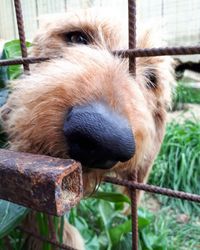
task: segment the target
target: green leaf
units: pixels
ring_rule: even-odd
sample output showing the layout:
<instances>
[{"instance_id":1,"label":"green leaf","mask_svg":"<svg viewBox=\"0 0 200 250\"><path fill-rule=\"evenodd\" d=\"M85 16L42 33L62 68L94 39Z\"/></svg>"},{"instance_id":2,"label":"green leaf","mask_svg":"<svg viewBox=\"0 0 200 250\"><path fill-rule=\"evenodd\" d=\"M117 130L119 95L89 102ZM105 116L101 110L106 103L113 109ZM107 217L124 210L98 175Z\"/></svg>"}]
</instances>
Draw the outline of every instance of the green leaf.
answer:
<instances>
[{"instance_id":1,"label":"green leaf","mask_svg":"<svg viewBox=\"0 0 200 250\"><path fill-rule=\"evenodd\" d=\"M101 201L98 205L99 213L101 217L105 227L106 227L106 230L109 226L110 222L111 222L113 217L116 215L116 211L113 210L114 207L113 207L112 203L107 202L103 201Z\"/></svg>"},{"instance_id":2,"label":"green leaf","mask_svg":"<svg viewBox=\"0 0 200 250\"><path fill-rule=\"evenodd\" d=\"M119 244L120 240L122 239L123 235L128 233L132 231L132 224L131 219L128 220L124 222L125 223L119 225L115 227L110 229L109 232L111 240L112 240L112 244L115 245ZM142 209L138 209L138 222L139 230L141 230L151 224L153 216L152 215L152 214Z\"/></svg>"},{"instance_id":3,"label":"green leaf","mask_svg":"<svg viewBox=\"0 0 200 250\"><path fill-rule=\"evenodd\" d=\"M119 244L115 245L117 246L112 247L112 250L127 250L132 249L132 235L133 234L129 233L125 235L124 235L120 241Z\"/></svg>"},{"instance_id":4,"label":"green leaf","mask_svg":"<svg viewBox=\"0 0 200 250\"><path fill-rule=\"evenodd\" d=\"M147 226L151 224L153 216L150 212L147 211L142 209L138 209L138 225L140 230Z\"/></svg>"},{"instance_id":5,"label":"green leaf","mask_svg":"<svg viewBox=\"0 0 200 250\"><path fill-rule=\"evenodd\" d=\"M113 208L112 203L107 202L105 201L101 201L98 205L99 212L102 220L105 232L108 238L108 245L107 249L110 250L112 245L111 238L110 240L110 235L108 229L109 231L109 227L113 217L115 216L116 212L117 211L113 211Z\"/></svg>"},{"instance_id":6,"label":"green leaf","mask_svg":"<svg viewBox=\"0 0 200 250\"><path fill-rule=\"evenodd\" d=\"M124 233L125 234L131 232L132 228L132 224L131 220L128 220L122 224L119 225L115 227L110 229L109 232L111 240L113 245L115 245L119 244L120 241Z\"/></svg>"},{"instance_id":7,"label":"green leaf","mask_svg":"<svg viewBox=\"0 0 200 250\"><path fill-rule=\"evenodd\" d=\"M93 236L90 240L85 243L86 247L87 250L95 250L93 249L98 250L99 250L100 246L99 248L99 244L97 236L95 236L97 235Z\"/></svg>"},{"instance_id":8,"label":"green leaf","mask_svg":"<svg viewBox=\"0 0 200 250\"><path fill-rule=\"evenodd\" d=\"M74 221L74 223L75 227L79 229L79 230L84 232L84 229L85 231L88 227L87 223L84 218L80 217L76 217Z\"/></svg>"},{"instance_id":9,"label":"green leaf","mask_svg":"<svg viewBox=\"0 0 200 250\"><path fill-rule=\"evenodd\" d=\"M3 56L3 60L4 59L18 58L21 57L21 52L20 41L18 40L13 40L4 44ZM22 69L21 65L12 65L7 68L7 73L8 79L12 80L17 78L21 75L22 71ZM29 47L31 46L31 43L27 42L26 41L26 46Z\"/></svg>"},{"instance_id":10,"label":"green leaf","mask_svg":"<svg viewBox=\"0 0 200 250\"><path fill-rule=\"evenodd\" d=\"M6 235L19 224L26 214L28 213L29 209L26 208L4 200L0 200L0 238L4 237Z\"/></svg>"},{"instance_id":11,"label":"green leaf","mask_svg":"<svg viewBox=\"0 0 200 250\"><path fill-rule=\"evenodd\" d=\"M99 191L93 195L93 198L100 199L115 203L122 202L124 202L130 204L131 202L129 198L129 197L126 196L120 193L108 192L103 192Z\"/></svg>"}]
</instances>

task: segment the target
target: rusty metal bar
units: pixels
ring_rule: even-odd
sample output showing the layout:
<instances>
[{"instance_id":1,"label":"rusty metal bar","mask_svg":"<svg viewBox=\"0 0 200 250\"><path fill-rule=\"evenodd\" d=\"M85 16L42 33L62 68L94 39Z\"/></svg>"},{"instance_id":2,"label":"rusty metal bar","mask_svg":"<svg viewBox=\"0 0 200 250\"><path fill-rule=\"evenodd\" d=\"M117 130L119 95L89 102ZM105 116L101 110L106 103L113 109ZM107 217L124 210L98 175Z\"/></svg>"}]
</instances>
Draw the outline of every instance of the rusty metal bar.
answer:
<instances>
[{"instance_id":1,"label":"rusty metal bar","mask_svg":"<svg viewBox=\"0 0 200 250\"><path fill-rule=\"evenodd\" d=\"M21 1L19 0L14 0L15 9L17 22L19 36L21 49L22 55L24 58L28 57L28 54L26 46L26 41L24 29L23 15L22 14ZM23 63L24 69L25 71L29 71L29 64L26 62Z\"/></svg>"},{"instance_id":2,"label":"rusty metal bar","mask_svg":"<svg viewBox=\"0 0 200 250\"><path fill-rule=\"evenodd\" d=\"M184 46L174 47L148 48L142 49L136 48L138 49L120 50L112 52L116 55L119 55L123 57L127 57L131 55L131 56L138 57L147 57L158 56L177 55L187 55L200 54L200 47L199 45L197 46Z\"/></svg>"},{"instance_id":3,"label":"rusty metal bar","mask_svg":"<svg viewBox=\"0 0 200 250\"><path fill-rule=\"evenodd\" d=\"M74 248L66 245L62 243L59 243L59 242L52 239L48 239L48 238L36 233L37 232L34 232L26 228L22 227L17 227L18 230L19 228L19 230L24 232L41 241L46 242L54 246L60 248L58 249L71 250L78 250Z\"/></svg>"},{"instance_id":4,"label":"rusty metal bar","mask_svg":"<svg viewBox=\"0 0 200 250\"><path fill-rule=\"evenodd\" d=\"M79 202L82 197L82 176L80 164L72 160L60 159L42 155L36 155L16 152L0 149L0 199L6 200L49 214L60 216L64 214Z\"/></svg>"},{"instance_id":5,"label":"rusty metal bar","mask_svg":"<svg viewBox=\"0 0 200 250\"><path fill-rule=\"evenodd\" d=\"M180 191L176 191L171 189L165 188L163 188L156 186L145 184L132 182L127 180L123 180L115 178L109 177L105 177L104 180L106 182L112 183L113 184L125 186L129 188L135 188L139 190L141 190L152 193L164 195L174 198L196 202L200 203L200 195L188 193Z\"/></svg>"},{"instance_id":6,"label":"rusty metal bar","mask_svg":"<svg viewBox=\"0 0 200 250\"><path fill-rule=\"evenodd\" d=\"M130 187L130 193L131 203L131 207L132 225L132 248L133 250L137 250L138 248L138 224L137 207L137 192L136 188ZM137 183L137 171L136 169L133 173L133 175L131 177L131 183Z\"/></svg>"},{"instance_id":7,"label":"rusty metal bar","mask_svg":"<svg viewBox=\"0 0 200 250\"><path fill-rule=\"evenodd\" d=\"M129 37L129 49L135 49L136 47L136 0L129 0L128 3L128 13ZM136 69L136 60L134 56L130 55L129 58L129 71L134 75L135 75Z\"/></svg>"},{"instance_id":8,"label":"rusty metal bar","mask_svg":"<svg viewBox=\"0 0 200 250\"><path fill-rule=\"evenodd\" d=\"M137 191L136 189L131 187L129 190L130 190L131 205L132 225L132 250L138 250L138 226L137 207ZM136 0L128 0L128 16L129 36L129 50L132 49L136 49ZM133 55L129 55L129 71L134 77L136 74L136 59ZM137 182L137 171L136 169L131 177L131 181L136 182Z\"/></svg>"},{"instance_id":9,"label":"rusty metal bar","mask_svg":"<svg viewBox=\"0 0 200 250\"><path fill-rule=\"evenodd\" d=\"M27 57L29 58L24 58L8 59L0 60L0 66L6 66L13 65L17 65L26 63L31 64L38 63L50 60L51 59L55 59L55 57L51 58L47 57Z\"/></svg>"},{"instance_id":10,"label":"rusty metal bar","mask_svg":"<svg viewBox=\"0 0 200 250\"><path fill-rule=\"evenodd\" d=\"M168 47L164 48L138 49L133 49L125 50L113 51L114 55L118 55L122 57L127 57L131 56L136 57L148 57L157 56L178 55L187 55L200 54L200 46L188 46L182 47L184 46L180 47ZM18 58L14 59L0 60L0 66L16 65L25 63L32 64L41 62L53 59L60 58L62 57L29 57L27 58Z\"/></svg>"}]
</instances>

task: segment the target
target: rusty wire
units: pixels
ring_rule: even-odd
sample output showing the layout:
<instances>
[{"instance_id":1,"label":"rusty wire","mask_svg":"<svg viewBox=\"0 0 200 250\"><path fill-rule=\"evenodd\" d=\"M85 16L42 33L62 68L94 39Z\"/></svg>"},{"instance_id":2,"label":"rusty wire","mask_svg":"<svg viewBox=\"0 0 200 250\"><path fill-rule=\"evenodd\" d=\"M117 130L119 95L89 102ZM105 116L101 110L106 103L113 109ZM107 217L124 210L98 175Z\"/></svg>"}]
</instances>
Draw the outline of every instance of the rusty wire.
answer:
<instances>
[{"instance_id":1,"label":"rusty wire","mask_svg":"<svg viewBox=\"0 0 200 250\"><path fill-rule=\"evenodd\" d=\"M30 235L35 238L43 242L46 242L52 245L54 245L54 246L64 250L78 250L74 248L66 245L67 244L60 243L54 239L50 239L28 229L24 227L20 227L22 226L18 227L17 228L17 229L25 233Z\"/></svg>"},{"instance_id":2,"label":"rusty wire","mask_svg":"<svg viewBox=\"0 0 200 250\"><path fill-rule=\"evenodd\" d=\"M114 51L113 50L113 54L116 55L123 57L127 57L131 56L136 57L147 57L160 56L175 55L173 56L180 55L191 55L200 54L200 46L182 46L178 47L171 47L159 48L133 49ZM59 58L61 57L29 57L27 58L18 58L12 59L0 60L0 66L4 66L22 64L26 63L31 64L37 63L53 59Z\"/></svg>"},{"instance_id":3,"label":"rusty wire","mask_svg":"<svg viewBox=\"0 0 200 250\"><path fill-rule=\"evenodd\" d=\"M0 66L18 65L22 64L26 64L26 63L30 64L39 63L45 61L47 61L51 59L55 59L54 58L44 57L29 57L27 58L22 58L8 59L0 60Z\"/></svg>"},{"instance_id":4,"label":"rusty wire","mask_svg":"<svg viewBox=\"0 0 200 250\"><path fill-rule=\"evenodd\" d=\"M137 188L135 189L141 190L152 193L164 195L174 198L196 202L200 203L200 195L188 193L180 191L176 191L171 189L165 188L163 188L156 186L146 184L131 182L133 181L123 180L111 177L105 177L104 181L114 184L125 186L129 188Z\"/></svg>"},{"instance_id":5,"label":"rusty wire","mask_svg":"<svg viewBox=\"0 0 200 250\"><path fill-rule=\"evenodd\" d=\"M171 55L185 55L200 54L200 46L186 46L158 48L148 48L140 49L136 48L136 0L128 0L129 26L129 49L127 50L114 51L113 54L118 55L122 57L129 57L129 63L130 73L134 75L136 71L136 67L135 58L138 57L164 56ZM196 202L200 202L200 195L191 194L187 193L159 187L141 183L137 183L137 174L135 171L131 180L121 180L114 178L110 177L106 177L105 180L107 182L119 185L125 186L130 189L131 194L131 198L132 218L133 223L132 230L133 228L132 249L134 250L138 250L138 237L137 214L137 207L136 190L142 190L148 192L169 196L175 198L184 199L190 201ZM5 60L0 60L0 66L23 64L25 70L29 70L29 64L41 62L56 58L42 57L27 57L27 50L25 40L25 36L21 4L20 0L14 0L17 21L21 48L22 54L22 58L13 59ZM51 234L54 238L51 240L27 229L19 227L19 229L32 236L38 239L49 243L61 249L74 250L76 249L67 246L56 241L54 229L52 229L52 224L49 220Z\"/></svg>"},{"instance_id":6,"label":"rusty wire","mask_svg":"<svg viewBox=\"0 0 200 250\"><path fill-rule=\"evenodd\" d=\"M199 45L195 46L186 46L172 47L156 48L134 49L115 51L114 54L119 55L120 55L123 57L129 57L130 55L136 57L151 57L158 56L177 55L189 55L200 54L200 46Z\"/></svg>"},{"instance_id":7,"label":"rusty wire","mask_svg":"<svg viewBox=\"0 0 200 250\"><path fill-rule=\"evenodd\" d=\"M136 0L128 0L128 23L129 45L129 49L135 49L136 47ZM129 58L129 71L134 75L135 75L136 69L136 61L134 56L132 55L130 55Z\"/></svg>"},{"instance_id":8,"label":"rusty wire","mask_svg":"<svg viewBox=\"0 0 200 250\"><path fill-rule=\"evenodd\" d=\"M23 17L22 13L21 2L20 0L14 0L15 9L17 22L19 36L20 40L20 44L21 48L22 57L26 58L28 55L26 44L26 41L24 27ZM26 62L23 63L24 69L25 71L29 71L29 64Z\"/></svg>"},{"instance_id":9,"label":"rusty wire","mask_svg":"<svg viewBox=\"0 0 200 250\"><path fill-rule=\"evenodd\" d=\"M136 47L136 0L128 0L128 20L129 48L130 50L134 50ZM130 191L131 205L132 225L132 248L133 250L137 250L138 248L138 226L137 207L137 191L136 189L131 187L129 190ZM133 55L129 55L129 71L134 77L136 74L136 59ZM131 181L135 183L137 182L137 170L134 170L134 171L131 177Z\"/></svg>"},{"instance_id":10,"label":"rusty wire","mask_svg":"<svg viewBox=\"0 0 200 250\"><path fill-rule=\"evenodd\" d=\"M130 186L129 188L131 201L131 207L132 225L132 248L133 250L137 250L138 248L138 224L137 207L137 189L134 187ZM134 170L131 177L131 183L137 183L137 170Z\"/></svg>"}]
</instances>

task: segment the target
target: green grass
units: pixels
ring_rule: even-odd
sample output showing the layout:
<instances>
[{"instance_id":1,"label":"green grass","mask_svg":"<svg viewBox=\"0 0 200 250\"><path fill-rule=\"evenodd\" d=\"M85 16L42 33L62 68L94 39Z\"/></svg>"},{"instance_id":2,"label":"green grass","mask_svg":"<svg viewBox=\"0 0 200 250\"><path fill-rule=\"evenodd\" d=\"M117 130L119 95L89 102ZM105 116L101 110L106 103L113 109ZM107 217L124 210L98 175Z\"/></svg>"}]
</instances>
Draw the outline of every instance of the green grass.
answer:
<instances>
[{"instance_id":1,"label":"green grass","mask_svg":"<svg viewBox=\"0 0 200 250\"><path fill-rule=\"evenodd\" d=\"M165 138L159 155L155 163L152 171L150 176L149 183L155 185L159 186L187 192L195 194L200 194L200 121L190 121L188 120L181 124L175 122L171 123L167 126L167 130ZM172 207L177 208L181 211L188 214L195 212L196 213L200 213L200 206L196 203L189 202L177 199L172 199L165 196L159 196L159 199L163 204L168 205L170 204Z\"/></svg>"},{"instance_id":2,"label":"green grass","mask_svg":"<svg viewBox=\"0 0 200 250\"><path fill-rule=\"evenodd\" d=\"M168 207L164 206L160 210L156 212L156 215L155 220L153 226L156 233L163 232L164 235L165 233L166 238L167 246L170 246L166 249L170 250L174 249L179 250L199 250L200 248L200 218L195 216L188 217L188 220L184 221L180 221L180 216L184 215L179 213L179 211L175 210L173 210L170 206Z\"/></svg>"},{"instance_id":3,"label":"green grass","mask_svg":"<svg viewBox=\"0 0 200 250\"><path fill-rule=\"evenodd\" d=\"M180 81L176 83L178 84L177 85L176 90L173 96L173 110L177 110L181 103L182 104L187 103L196 104L200 104L200 89L192 87L191 87L186 83L182 82L184 81Z\"/></svg>"},{"instance_id":4,"label":"green grass","mask_svg":"<svg viewBox=\"0 0 200 250\"><path fill-rule=\"evenodd\" d=\"M175 122L168 124L165 138L159 155L155 163L149 179L149 183L155 185L183 191L195 194L200 194L200 121L196 120L192 121L187 120L183 123ZM200 206L198 203L190 202L178 199L170 198L166 196L156 195L156 199L160 202L161 208L156 213L155 227L162 231L166 231L168 245L170 241L174 249L183 250L187 250L189 249L196 250L200 249L200 218L199 214L200 210ZM184 221L180 222L178 218L182 215L187 218L185 222Z\"/></svg>"}]
</instances>

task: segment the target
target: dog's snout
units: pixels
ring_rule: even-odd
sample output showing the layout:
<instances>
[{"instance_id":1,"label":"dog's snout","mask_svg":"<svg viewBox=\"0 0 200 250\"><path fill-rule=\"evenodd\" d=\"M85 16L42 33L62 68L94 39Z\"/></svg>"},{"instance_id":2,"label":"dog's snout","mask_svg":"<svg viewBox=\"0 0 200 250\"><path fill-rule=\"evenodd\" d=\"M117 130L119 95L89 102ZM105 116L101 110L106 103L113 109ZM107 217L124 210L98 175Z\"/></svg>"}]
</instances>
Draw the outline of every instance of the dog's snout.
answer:
<instances>
[{"instance_id":1,"label":"dog's snout","mask_svg":"<svg viewBox=\"0 0 200 250\"><path fill-rule=\"evenodd\" d=\"M106 105L102 103L92 103L92 104L81 106L76 106L71 109L65 117L64 126L64 132L69 148L70 157L81 162L84 166L92 168L98 168L105 169L113 167L118 161L124 162L130 159L133 155L135 151L135 143L131 128L127 120L122 116L112 110Z\"/></svg>"}]
</instances>

